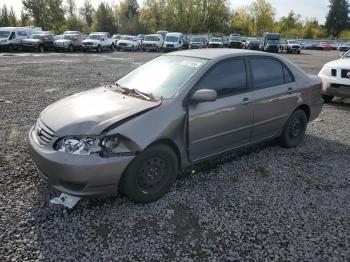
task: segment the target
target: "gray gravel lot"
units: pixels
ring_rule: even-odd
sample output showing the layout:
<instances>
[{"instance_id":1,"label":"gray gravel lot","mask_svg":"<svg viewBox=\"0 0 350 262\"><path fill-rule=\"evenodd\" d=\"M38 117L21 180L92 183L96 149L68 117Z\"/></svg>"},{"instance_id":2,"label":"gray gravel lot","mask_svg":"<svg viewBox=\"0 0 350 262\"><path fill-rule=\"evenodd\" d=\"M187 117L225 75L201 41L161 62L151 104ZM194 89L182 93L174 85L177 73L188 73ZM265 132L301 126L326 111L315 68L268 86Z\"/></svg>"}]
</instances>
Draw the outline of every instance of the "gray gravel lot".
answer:
<instances>
[{"instance_id":1,"label":"gray gravel lot","mask_svg":"<svg viewBox=\"0 0 350 262\"><path fill-rule=\"evenodd\" d=\"M74 93L112 82L132 68L158 55L154 53L140 53L115 52L100 54L67 53L28 54L20 53L8 54L0 52L0 261L46 260L119 261L243 261L350 261L350 120L350 104L337 102L325 106L319 120L310 124L303 144L295 149L283 149L273 142L246 149L196 166L192 172L181 175L172 191L159 201L146 205L137 205L124 198L119 197L83 200L72 210L50 204L49 200L59 194L48 188L38 176L27 153L27 132L41 111L50 103ZM309 73L318 73L323 64L338 57L338 52L304 51L303 55L287 55Z\"/></svg>"}]
</instances>

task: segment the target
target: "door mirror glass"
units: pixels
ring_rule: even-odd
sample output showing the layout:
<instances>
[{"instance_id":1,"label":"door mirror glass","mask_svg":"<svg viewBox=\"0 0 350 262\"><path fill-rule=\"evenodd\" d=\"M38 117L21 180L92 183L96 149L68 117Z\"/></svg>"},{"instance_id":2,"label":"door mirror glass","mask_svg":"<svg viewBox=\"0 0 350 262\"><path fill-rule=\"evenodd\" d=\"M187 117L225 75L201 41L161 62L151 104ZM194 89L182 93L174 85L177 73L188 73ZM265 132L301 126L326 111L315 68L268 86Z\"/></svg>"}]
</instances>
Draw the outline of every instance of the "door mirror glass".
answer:
<instances>
[{"instance_id":1,"label":"door mirror glass","mask_svg":"<svg viewBox=\"0 0 350 262\"><path fill-rule=\"evenodd\" d=\"M198 90L192 95L191 100L191 102L211 102L216 100L217 98L217 93L215 90L207 89L200 89L202 90Z\"/></svg>"}]
</instances>

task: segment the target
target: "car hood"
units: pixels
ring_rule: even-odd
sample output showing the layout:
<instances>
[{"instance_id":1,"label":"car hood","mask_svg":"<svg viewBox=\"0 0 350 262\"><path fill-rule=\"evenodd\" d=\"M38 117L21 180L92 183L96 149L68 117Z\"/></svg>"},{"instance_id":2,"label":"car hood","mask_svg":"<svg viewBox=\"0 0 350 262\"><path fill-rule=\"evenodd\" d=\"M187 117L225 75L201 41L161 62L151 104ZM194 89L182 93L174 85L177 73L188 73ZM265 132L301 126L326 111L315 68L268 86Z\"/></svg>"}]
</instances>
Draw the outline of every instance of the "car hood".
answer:
<instances>
[{"instance_id":1,"label":"car hood","mask_svg":"<svg viewBox=\"0 0 350 262\"><path fill-rule=\"evenodd\" d=\"M56 40L55 43L70 43L73 41L66 39L58 39L60 40Z\"/></svg>"},{"instance_id":2,"label":"car hood","mask_svg":"<svg viewBox=\"0 0 350 262\"><path fill-rule=\"evenodd\" d=\"M125 40L119 40L118 43L123 43L132 44L133 41Z\"/></svg>"},{"instance_id":3,"label":"car hood","mask_svg":"<svg viewBox=\"0 0 350 262\"><path fill-rule=\"evenodd\" d=\"M40 115L40 120L47 126L54 131L56 136L60 137L70 135L99 135L107 128L113 124L125 119L149 110L160 105L160 101L154 102L148 101L114 92L107 87L102 87L76 94L56 102L47 107Z\"/></svg>"},{"instance_id":4,"label":"car hood","mask_svg":"<svg viewBox=\"0 0 350 262\"><path fill-rule=\"evenodd\" d=\"M91 42L94 43L99 43L99 40L91 39L86 39L81 42L83 43Z\"/></svg>"},{"instance_id":5,"label":"car hood","mask_svg":"<svg viewBox=\"0 0 350 262\"><path fill-rule=\"evenodd\" d=\"M39 43L43 41L39 39L38 39L24 39L23 38L22 43Z\"/></svg>"},{"instance_id":6,"label":"car hood","mask_svg":"<svg viewBox=\"0 0 350 262\"><path fill-rule=\"evenodd\" d=\"M329 62L326 64L325 65L326 67L341 68L345 68L343 69L350 68L350 58L343 58L345 59L340 59Z\"/></svg>"},{"instance_id":7,"label":"car hood","mask_svg":"<svg viewBox=\"0 0 350 262\"><path fill-rule=\"evenodd\" d=\"M209 42L209 44L224 44L222 42L218 42L212 41L214 42Z\"/></svg>"},{"instance_id":8,"label":"car hood","mask_svg":"<svg viewBox=\"0 0 350 262\"><path fill-rule=\"evenodd\" d=\"M144 44L156 44L159 42L157 41L143 41Z\"/></svg>"}]
</instances>

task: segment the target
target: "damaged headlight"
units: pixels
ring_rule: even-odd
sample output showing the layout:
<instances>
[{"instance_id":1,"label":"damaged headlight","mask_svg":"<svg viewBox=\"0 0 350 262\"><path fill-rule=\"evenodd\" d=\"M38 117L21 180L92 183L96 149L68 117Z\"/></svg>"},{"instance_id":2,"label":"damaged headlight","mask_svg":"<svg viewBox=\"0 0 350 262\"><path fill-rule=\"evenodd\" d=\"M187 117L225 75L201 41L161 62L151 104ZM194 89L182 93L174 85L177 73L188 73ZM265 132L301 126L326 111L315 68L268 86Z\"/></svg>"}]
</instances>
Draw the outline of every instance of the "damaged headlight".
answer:
<instances>
[{"instance_id":1,"label":"damaged headlight","mask_svg":"<svg viewBox=\"0 0 350 262\"><path fill-rule=\"evenodd\" d=\"M66 137L61 139L56 143L55 148L56 151L67 153L78 155L84 155L99 154L102 156L108 156L113 154L120 153L115 149L119 146L119 141L117 137Z\"/></svg>"}]
</instances>

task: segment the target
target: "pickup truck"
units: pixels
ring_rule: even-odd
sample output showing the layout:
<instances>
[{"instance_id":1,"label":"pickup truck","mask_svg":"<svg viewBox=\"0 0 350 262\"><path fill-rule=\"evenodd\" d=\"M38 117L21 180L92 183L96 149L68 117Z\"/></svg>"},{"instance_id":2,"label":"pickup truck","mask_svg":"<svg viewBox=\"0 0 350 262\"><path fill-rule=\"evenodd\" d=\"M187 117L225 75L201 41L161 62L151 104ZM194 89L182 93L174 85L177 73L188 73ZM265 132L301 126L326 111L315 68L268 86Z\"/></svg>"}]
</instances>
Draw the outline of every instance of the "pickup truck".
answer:
<instances>
[{"instance_id":1,"label":"pickup truck","mask_svg":"<svg viewBox=\"0 0 350 262\"><path fill-rule=\"evenodd\" d=\"M301 52L301 46L297 41L293 40L287 40L283 42L282 43L280 48L282 53L285 51L288 53L295 53L300 54Z\"/></svg>"},{"instance_id":2,"label":"pickup truck","mask_svg":"<svg viewBox=\"0 0 350 262\"><path fill-rule=\"evenodd\" d=\"M64 38L59 39L54 42L54 48L56 52L57 52L61 51L59 50L72 52L75 50L81 50L82 46L82 36L80 32L75 32L67 31L69 32L64 32L63 37Z\"/></svg>"},{"instance_id":3,"label":"pickup truck","mask_svg":"<svg viewBox=\"0 0 350 262\"><path fill-rule=\"evenodd\" d=\"M115 40L111 38L110 37L109 33L105 32L94 32L89 35L88 38L82 41L82 47L84 52L89 51L95 51L99 53L103 51L104 50L114 50L115 44Z\"/></svg>"},{"instance_id":4,"label":"pickup truck","mask_svg":"<svg viewBox=\"0 0 350 262\"><path fill-rule=\"evenodd\" d=\"M41 32L39 33L33 34L30 38L24 39L22 41L22 50L27 51L31 50L34 51L42 52L53 49L54 43L54 37L53 33L49 32Z\"/></svg>"}]
</instances>

